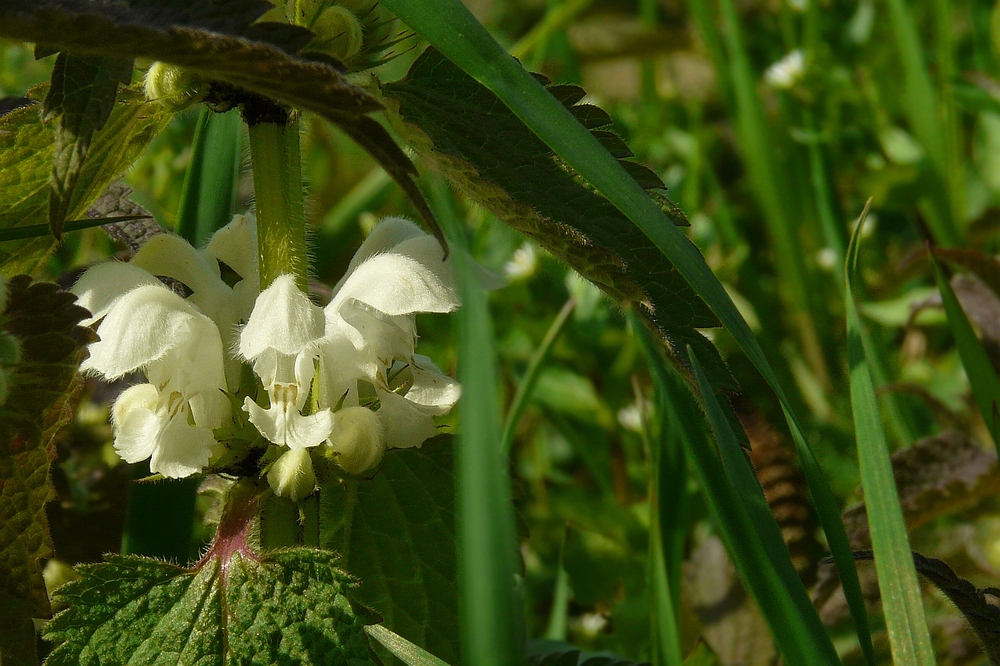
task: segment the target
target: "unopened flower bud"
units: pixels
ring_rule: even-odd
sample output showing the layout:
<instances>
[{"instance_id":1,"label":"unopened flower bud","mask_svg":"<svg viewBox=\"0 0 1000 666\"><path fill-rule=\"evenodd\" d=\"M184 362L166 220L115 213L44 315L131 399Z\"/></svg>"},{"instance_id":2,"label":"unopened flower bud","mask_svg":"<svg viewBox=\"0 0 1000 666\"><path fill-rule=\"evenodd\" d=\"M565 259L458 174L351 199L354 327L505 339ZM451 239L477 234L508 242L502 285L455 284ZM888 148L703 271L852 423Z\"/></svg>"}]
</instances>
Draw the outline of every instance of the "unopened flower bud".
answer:
<instances>
[{"instance_id":1,"label":"unopened flower bud","mask_svg":"<svg viewBox=\"0 0 1000 666\"><path fill-rule=\"evenodd\" d=\"M352 12L342 7L337 6L324 9L313 24L312 29L316 36L307 48L324 52L344 61L358 53L361 47L363 34L361 24Z\"/></svg>"},{"instance_id":2,"label":"unopened flower bud","mask_svg":"<svg viewBox=\"0 0 1000 666\"><path fill-rule=\"evenodd\" d=\"M172 111L179 111L201 100L206 92L205 82L196 74L178 66L158 61L153 63L146 74L144 84L145 95L148 100L157 102Z\"/></svg>"},{"instance_id":3,"label":"unopened flower bud","mask_svg":"<svg viewBox=\"0 0 1000 666\"><path fill-rule=\"evenodd\" d=\"M316 478L308 449L291 449L287 451L272 464L268 472L268 481L275 495L297 501L304 498L313 492L316 482Z\"/></svg>"},{"instance_id":4,"label":"unopened flower bud","mask_svg":"<svg viewBox=\"0 0 1000 666\"><path fill-rule=\"evenodd\" d=\"M385 449L385 445L378 416L368 408L357 406L342 409L335 414L334 428L324 449L327 455L347 473L359 475L375 466L380 462Z\"/></svg>"}]
</instances>

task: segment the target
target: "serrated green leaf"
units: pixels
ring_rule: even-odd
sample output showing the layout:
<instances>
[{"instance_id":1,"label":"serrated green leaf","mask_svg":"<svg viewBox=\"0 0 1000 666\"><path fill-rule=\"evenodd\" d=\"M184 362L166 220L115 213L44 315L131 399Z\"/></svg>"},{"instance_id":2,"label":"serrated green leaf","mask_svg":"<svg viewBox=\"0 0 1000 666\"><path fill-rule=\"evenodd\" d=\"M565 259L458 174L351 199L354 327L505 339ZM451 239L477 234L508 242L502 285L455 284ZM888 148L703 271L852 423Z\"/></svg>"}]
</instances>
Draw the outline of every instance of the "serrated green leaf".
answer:
<instances>
[{"instance_id":1,"label":"serrated green leaf","mask_svg":"<svg viewBox=\"0 0 1000 666\"><path fill-rule=\"evenodd\" d=\"M455 552L453 451L452 438L441 436L424 443L423 447L387 452L381 469L370 481L348 482L347 488L339 481L327 482L322 489L322 525L329 526L321 537L321 545L341 553L345 570L363 582L354 596L380 614L387 628L449 663L458 663L458 618Z\"/></svg>"},{"instance_id":2,"label":"serrated green leaf","mask_svg":"<svg viewBox=\"0 0 1000 666\"><path fill-rule=\"evenodd\" d=\"M56 240L60 238L75 188L89 150L94 132L102 128L112 112L119 86L131 84L133 62L131 58L96 56L77 56L61 52L55 62L49 91L43 106L43 118L47 123L56 120L54 158L50 179L49 202L49 227Z\"/></svg>"},{"instance_id":3,"label":"serrated green leaf","mask_svg":"<svg viewBox=\"0 0 1000 666\"><path fill-rule=\"evenodd\" d=\"M642 315L662 332L675 352L690 344L698 351L717 387L734 387L733 380L713 345L695 329L717 326L719 321L673 266L665 260L653 243L610 202L585 185L565 163L491 92L431 47L418 58L405 79L382 87L402 135L423 156L435 162L453 184L511 226L528 235L622 303L635 303ZM587 128L605 127L610 120L604 112L590 105L573 105L580 97L562 94L566 86L557 86L555 93ZM642 166L632 163L631 172L643 186L662 187L662 182ZM675 223L686 222L675 206L666 210ZM662 197L656 203L666 207L669 201Z\"/></svg>"},{"instance_id":4,"label":"serrated green leaf","mask_svg":"<svg viewBox=\"0 0 1000 666\"><path fill-rule=\"evenodd\" d=\"M46 626L45 639L60 643L45 662L51 666L117 663L135 665L158 664L211 666L227 664L292 664L369 665L378 663L371 654L360 619L352 608L346 593L356 584L351 577L336 568L336 554L307 548L273 552L259 559L243 551L227 557L212 557L194 570L159 561L131 556L110 556L105 563L80 567L81 579L61 587L57 598L70 606Z\"/></svg>"},{"instance_id":5,"label":"serrated green leaf","mask_svg":"<svg viewBox=\"0 0 1000 666\"><path fill-rule=\"evenodd\" d=\"M7 308L0 316L0 333L17 341L20 358L11 366L3 366L8 384L7 400L0 406L0 609L0 660L5 664L37 664L32 618L47 618L50 612L48 598L38 562L39 558L53 556L44 508L51 495L48 474L50 460L54 458L53 438L73 415L69 405L80 385L75 371L82 357L82 346L94 339L92 332L76 324L90 313L75 305L75 297L50 283L33 283L24 275L12 278L7 285L8 295Z\"/></svg>"},{"instance_id":6,"label":"serrated green leaf","mask_svg":"<svg viewBox=\"0 0 1000 666\"><path fill-rule=\"evenodd\" d=\"M55 141L53 128L43 123L38 104L18 109L0 118L0 229L8 229L47 222L48 190ZM157 105L146 103L141 93L131 88L120 91L117 103L103 129L94 134L89 154L77 181L68 214L73 219L83 217L88 206L141 155L153 138L166 126L171 114ZM46 237L0 243L0 265L6 273L32 272L42 263L55 246L54 238ZM44 86L30 92L37 101L45 94Z\"/></svg>"},{"instance_id":7,"label":"serrated green leaf","mask_svg":"<svg viewBox=\"0 0 1000 666\"><path fill-rule=\"evenodd\" d=\"M296 55L314 36L301 26L276 23L252 23L273 5L263 0L206 3L148 0L128 4L76 2L72 0L6 0L0 6L0 37L43 43L51 48L78 54L126 58L145 57L181 66L209 81L218 81L324 116L362 146L393 177L440 240L442 235L414 179L417 169L380 124L364 114L383 108L377 98L350 82L338 63L315 53Z\"/></svg>"}]
</instances>

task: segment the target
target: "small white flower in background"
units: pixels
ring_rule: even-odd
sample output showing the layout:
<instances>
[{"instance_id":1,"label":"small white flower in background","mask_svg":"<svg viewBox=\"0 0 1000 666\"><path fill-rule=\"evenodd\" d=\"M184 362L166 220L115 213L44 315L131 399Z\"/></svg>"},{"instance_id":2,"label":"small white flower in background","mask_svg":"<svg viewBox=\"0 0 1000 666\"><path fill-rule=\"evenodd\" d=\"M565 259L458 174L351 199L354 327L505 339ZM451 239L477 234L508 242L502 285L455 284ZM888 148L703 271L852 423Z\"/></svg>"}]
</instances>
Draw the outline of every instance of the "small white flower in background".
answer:
<instances>
[{"instance_id":1,"label":"small white flower in background","mask_svg":"<svg viewBox=\"0 0 1000 666\"><path fill-rule=\"evenodd\" d=\"M461 395L458 383L443 374L428 358L414 354L416 312L450 312L458 306L450 265L437 241L406 220L390 217L377 226L356 253L325 309L312 304L290 276L281 276L261 294L240 339L240 354L252 363L268 395L269 405L266 409L247 397L244 407L251 421L270 442L290 448L269 468L268 479L277 495L298 499L312 491L309 480L314 478L311 459L291 452L323 444L323 452L349 474L360 474L377 466L385 449L417 446L437 432L433 417L447 413Z\"/></svg>"},{"instance_id":2,"label":"small white flower in background","mask_svg":"<svg viewBox=\"0 0 1000 666\"><path fill-rule=\"evenodd\" d=\"M803 52L799 49L795 49L767 69L764 75L765 80L772 88L786 90L791 88L802 79L805 72L805 61Z\"/></svg>"},{"instance_id":3,"label":"small white flower in background","mask_svg":"<svg viewBox=\"0 0 1000 666\"><path fill-rule=\"evenodd\" d=\"M257 290L256 244L253 218L238 216L215 236L201 253L179 238L164 233L151 239L136 254L131 263L108 262L89 269L71 290L93 315L84 325L100 322L97 330L100 340L89 346L90 357L81 365L81 370L114 380L141 369L149 382L130 387L119 396L112 409L116 452L129 463L150 459L150 471L173 479L201 472L220 448L211 431L230 417L230 405L223 391L238 382L239 366L227 361L224 351L253 298L248 292ZM156 276L168 277L182 282L192 293L186 300L165 286ZM219 260L223 259L242 278L232 289L221 278Z\"/></svg>"},{"instance_id":4,"label":"small white flower in background","mask_svg":"<svg viewBox=\"0 0 1000 666\"><path fill-rule=\"evenodd\" d=\"M533 275L537 268L538 262L538 254L536 246L532 243L525 241L513 254L510 260L504 264L503 271L504 275L508 280L515 281L525 279Z\"/></svg>"}]
</instances>

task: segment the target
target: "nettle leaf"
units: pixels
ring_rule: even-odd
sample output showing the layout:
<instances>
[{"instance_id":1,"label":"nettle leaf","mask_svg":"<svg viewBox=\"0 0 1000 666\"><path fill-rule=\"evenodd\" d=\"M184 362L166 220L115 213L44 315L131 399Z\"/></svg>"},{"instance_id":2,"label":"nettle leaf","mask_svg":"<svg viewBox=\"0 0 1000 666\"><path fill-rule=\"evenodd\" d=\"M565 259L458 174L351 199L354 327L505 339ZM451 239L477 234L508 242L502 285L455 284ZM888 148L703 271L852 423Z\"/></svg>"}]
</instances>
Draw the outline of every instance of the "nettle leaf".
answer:
<instances>
[{"instance_id":1,"label":"nettle leaf","mask_svg":"<svg viewBox=\"0 0 1000 666\"><path fill-rule=\"evenodd\" d=\"M1000 608L987 600L987 595L1000 599L1000 590L993 588L978 589L970 582L960 577L943 561L913 552L914 565L917 571L940 589L959 610L967 620L979 639L991 665L1000 665ZM855 558L861 560L871 560L874 556L871 550L855 552Z\"/></svg>"},{"instance_id":2,"label":"nettle leaf","mask_svg":"<svg viewBox=\"0 0 1000 666\"><path fill-rule=\"evenodd\" d=\"M588 654L576 648L569 648L554 651L537 653L529 656L526 662L527 666L650 666L649 662L635 662L622 659L606 653L594 654Z\"/></svg>"},{"instance_id":3,"label":"nettle leaf","mask_svg":"<svg viewBox=\"0 0 1000 666\"><path fill-rule=\"evenodd\" d=\"M0 230L42 223L48 220L48 196L55 144L55 130L42 121L39 104L18 108L0 118ZM172 115L157 104L146 103L140 91L127 88L120 91L117 102L103 128L95 133L72 194L67 216L73 219L82 218L89 205L93 202L138 159L153 138L164 130ZM41 265L55 246L55 240L51 236L0 243L0 265L6 273L30 273ZM44 85L28 91L33 100L40 101L47 91Z\"/></svg>"},{"instance_id":4,"label":"nettle leaf","mask_svg":"<svg viewBox=\"0 0 1000 666\"><path fill-rule=\"evenodd\" d=\"M183 67L211 81L218 81L271 98L295 108L316 112L332 122L368 151L397 182L439 238L443 240L434 218L415 182L416 168L386 130L366 114L383 108L377 98L349 81L336 60L318 53L298 53L314 36L302 26L254 21L273 5L265 0L226 0L208 3L185 0L137 0L131 3L95 3L88 0L5 0L0 5L0 37L36 42L79 55L150 58Z\"/></svg>"},{"instance_id":5,"label":"nettle leaf","mask_svg":"<svg viewBox=\"0 0 1000 666\"><path fill-rule=\"evenodd\" d=\"M371 666L379 663L369 646L363 618L347 596L357 584L353 578L336 567L338 556L328 551L306 548L279 550L260 555L250 546L262 496L250 481L243 480L230 491L215 540L204 558L192 568L136 556L109 556L105 563L78 567L81 578L58 589L56 599L69 606L46 625L45 638L59 644L46 659L49 666L101 664L222 666L226 664L278 664Z\"/></svg>"},{"instance_id":6,"label":"nettle leaf","mask_svg":"<svg viewBox=\"0 0 1000 666\"><path fill-rule=\"evenodd\" d=\"M622 303L634 303L675 352L691 344L717 387L736 388L716 348L695 329L719 326L717 318L651 241L607 200L586 185L491 92L430 47L415 62L405 79L382 87L391 116L401 134L424 157L430 159L460 190L504 221L536 241ZM548 89L617 156L631 155L624 143L605 129L611 119L597 107L578 103L584 94L580 87L560 85ZM663 184L656 175L640 164L621 162L677 224L687 223L682 214L662 193Z\"/></svg>"},{"instance_id":7,"label":"nettle leaf","mask_svg":"<svg viewBox=\"0 0 1000 666\"><path fill-rule=\"evenodd\" d=\"M119 86L131 84L133 59L101 56L77 56L61 52L55 62L48 94L43 105L43 118L47 123L56 120L54 158L50 180L49 203L49 224L52 234L59 240L70 206L73 192L83 167L94 132L101 129L111 115Z\"/></svg>"},{"instance_id":8,"label":"nettle leaf","mask_svg":"<svg viewBox=\"0 0 1000 666\"><path fill-rule=\"evenodd\" d=\"M451 437L440 436L424 443L422 447L387 452L380 470L371 480L342 484L338 479L325 483L321 490L324 533L321 537L322 546L341 552L344 568L363 582L354 596L381 615L387 628L449 663L458 663L458 620L455 551L453 449Z\"/></svg>"},{"instance_id":9,"label":"nettle leaf","mask_svg":"<svg viewBox=\"0 0 1000 666\"><path fill-rule=\"evenodd\" d=\"M95 339L93 332L77 324L90 313L75 304L75 297L50 283L33 283L23 274L8 281L7 309L0 315L0 343L6 351L0 359L0 380L5 386L6 400L0 400L0 662L7 664L37 664L33 618L47 618L50 614L49 603L38 559L53 556L44 507L52 496L48 475L50 461L54 458L53 441L57 432L73 418L72 401L81 385L76 372L84 353L83 346Z\"/></svg>"},{"instance_id":10,"label":"nettle leaf","mask_svg":"<svg viewBox=\"0 0 1000 666\"><path fill-rule=\"evenodd\" d=\"M950 431L919 440L909 447L893 453L891 457L894 477L908 531L912 531L939 517L965 509L1000 491L1000 470L995 453L982 449L965 434L958 431ZM872 544L865 505L860 502L844 510L843 517L851 545L856 548L867 548Z\"/></svg>"}]
</instances>

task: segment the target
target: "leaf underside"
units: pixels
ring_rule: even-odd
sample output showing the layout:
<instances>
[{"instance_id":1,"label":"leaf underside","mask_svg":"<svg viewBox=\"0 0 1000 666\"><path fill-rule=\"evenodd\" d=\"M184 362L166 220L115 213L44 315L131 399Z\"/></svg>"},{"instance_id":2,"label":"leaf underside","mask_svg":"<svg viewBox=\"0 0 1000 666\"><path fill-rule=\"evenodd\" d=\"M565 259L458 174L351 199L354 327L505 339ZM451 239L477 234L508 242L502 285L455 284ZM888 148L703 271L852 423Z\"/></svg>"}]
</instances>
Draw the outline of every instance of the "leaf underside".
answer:
<instances>
[{"instance_id":1,"label":"leaf underside","mask_svg":"<svg viewBox=\"0 0 1000 666\"><path fill-rule=\"evenodd\" d=\"M49 603L38 559L53 555L44 508L51 495L48 474L50 461L54 458L53 441L56 434L72 417L72 401L80 385L76 373L84 345L95 339L92 332L76 324L90 313L75 304L75 297L50 283L33 283L24 275L13 278L8 284L9 298L6 311L0 315L0 335L9 335L17 340L21 351L20 361L11 368L0 367L0 372L9 372L8 398L0 407L0 662L6 664L37 663L35 656L35 634L31 618L46 618L50 615Z\"/></svg>"},{"instance_id":2,"label":"leaf underside","mask_svg":"<svg viewBox=\"0 0 1000 666\"><path fill-rule=\"evenodd\" d=\"M48 220L48 196L55 141L53 128L43 123L38 104L20 108L0 117L0 230L42 223ZM121 90L111 115L102 129L93 135L87 158L76 182L68 212L70 219L81 218L89 206L144 152L150 141L166 127L171 115L158 105L147 103L140 92L129 88ZM49 237L3 242L0 246L0 265L7 274L32 272L42 264L55 246L55 240ZM45 94L46 86L40 86L29 92L29 96L39 102Z\"/></svg>"},{"instance_id":3,"label":"leaf underside","mask_svg":"<svg viewBox=\"0 0 1000 666\"><path fill-rule=\"evenodd\" d=\"M635 303L644 317L668 343L675 361L688 368L676 352L692 345L716 387L737 388L715 347L696 329L719 326L718 319L646 236L605 199L588 187L490 91L473 79L431 47L419 57L404 80L382 86L391 117L409 143L467 195L513 227L532 238L621 303ZM578 103L584 92L576 86L557 85L548 88L617 158L630 155L625 144L606 128L611 119L597 107ZM677 224L687 223L680 211L662 195L663 184L655 174L639 164L620 161Z\"/></svg>"},{"instance_id":4,"label":"leaf underside","mask_svg":"<svg viewBox=\"0 0 1000 666\"><path fill-rule=\"evenodd\" d=\"M217 556L193 570L150 559L128 556L110 556L105 563L80 567L82 578L61 588L56 598L70 605L46 626L45 639L60 643L45 662L51 666L126 663L136 666L156 664L218 666L226 664L279 664L371 666L378 663L369 648L361 619L354 612L346 593L355 585L354 580L335 567L337 556L331 552L309 549L278 550L259 561L237 554L224 561Z\"/></svg>"},{"instance_id":5,"label":"leaf underside","mask_svg":"<svg viewBox=\"0 0 1000 666\"><path fill-rule=\"evenodd\" d=\"M453 455L453 444L450 437L440 435L417 448L387 452L380 472L370 480L358 482L355 498L338 480L325 483L321 492L325 530L321 544L341 553L344 558L343 567L362 582L354 597L380 614L386 627L448 663L458 664L458 622L455 550Z\"/></svg>"},{"instance_id":6,"label":"leaf underside","mask_svg":"<svg viewBox=\"0 0 1000 666\"><path fill-rule=\"evenodd\" d=\"M301 51L314 35L302 26L254 21L274 5L264 0L224 0L208 3L194 3L189 0L137 0L131 3L96 3L85 0L5 0L0 5L0 37L34 42L79 55L150 58L183 67L211 81L220 81L299 109L315 112L334 123L367 151L398 183L441 242L444 238L415 181L416 168L381 125L365 114L383 108L379 100L347 79L338 62L322 54Z\"/></svg>"}]
</instances>

